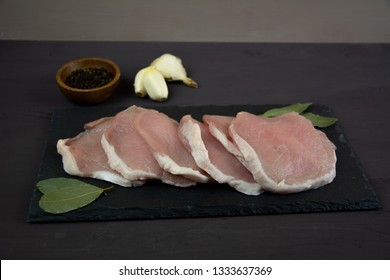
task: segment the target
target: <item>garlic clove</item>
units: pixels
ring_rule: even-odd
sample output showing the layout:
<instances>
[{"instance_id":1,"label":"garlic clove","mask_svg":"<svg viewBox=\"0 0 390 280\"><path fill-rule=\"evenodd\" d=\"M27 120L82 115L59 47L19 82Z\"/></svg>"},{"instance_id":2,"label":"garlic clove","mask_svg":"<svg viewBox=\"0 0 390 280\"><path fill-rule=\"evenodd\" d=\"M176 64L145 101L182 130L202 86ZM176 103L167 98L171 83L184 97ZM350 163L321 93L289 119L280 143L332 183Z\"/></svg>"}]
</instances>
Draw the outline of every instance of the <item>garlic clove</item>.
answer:
<instances>
[{"instance_id":1,"label":"garlic clove","mask_svg":"<svg viewBox=\"0 0 390 280\"><path fill-rule=\"evenodd\" d=\"M147 93L151 99L158 101L163 101L167 99L168 97L168 88L165 80L163 75L153 66L148 66L150 67L147 67L143 75L143 85Z\"/></svg>"},{"instance_id":2,"label":"garlic clove","mask_svg":"<svg viewBox=\"0 0 390 280\"><path fill-rule=\"evenodd\" d=\"M148 67L146 67L137 72L137 73L134 80L134 90L136 95L140 97L145 97L147 94L146 90L143 84L143 81L144 75Z\"/></svg>"},{"instance_id":3,"label":"garlic clove","mask_svg":"<svg viewBox=\"0 0 390 280\"><path fill-rule=\"evenodd\" d=\"M195 81L188 77L185 69L180 58L171 54L167 53L162 55L156 59L151 63L151 66L154 66L157 70L161 72L165 79L169 81L182 81L186 85L195 88L199 87Z\"/></svg>"}]
</instances>

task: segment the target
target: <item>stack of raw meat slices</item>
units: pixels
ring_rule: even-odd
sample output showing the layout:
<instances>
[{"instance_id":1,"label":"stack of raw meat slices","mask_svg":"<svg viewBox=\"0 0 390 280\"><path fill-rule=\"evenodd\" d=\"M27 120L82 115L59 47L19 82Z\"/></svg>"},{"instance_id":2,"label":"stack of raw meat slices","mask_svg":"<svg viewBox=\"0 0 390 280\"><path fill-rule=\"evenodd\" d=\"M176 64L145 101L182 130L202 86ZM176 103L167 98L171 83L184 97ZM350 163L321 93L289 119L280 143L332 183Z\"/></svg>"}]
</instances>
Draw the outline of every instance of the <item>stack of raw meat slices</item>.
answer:
<instances>
[{"instance_id":1,"label":"stack of raw meat slices","mask_svg":"<svg viewBox=\"0 0 390 280\"><path fill-rule=\"evenodd\" d=\"M336 148L324 133L314 128L308 120L296 113L288 113L278 117L266 118L241 111L235 116L204 115L202 120L197 120L188 115L183 116L179 122L158 111L132 106L112 117L103 118L86 124L83 132L71 139L60 139L57 144L58 153L62 155L64 170L71 175L100 179L128 187L141 185L150 180L160 180L164 183L180 187L188 187L201 183L216 182L228 185L240 192L249 195L257 195L265 191L281 194L293 193L317 188L331 182L336 175Z\"/></svg>"}]
</instances>

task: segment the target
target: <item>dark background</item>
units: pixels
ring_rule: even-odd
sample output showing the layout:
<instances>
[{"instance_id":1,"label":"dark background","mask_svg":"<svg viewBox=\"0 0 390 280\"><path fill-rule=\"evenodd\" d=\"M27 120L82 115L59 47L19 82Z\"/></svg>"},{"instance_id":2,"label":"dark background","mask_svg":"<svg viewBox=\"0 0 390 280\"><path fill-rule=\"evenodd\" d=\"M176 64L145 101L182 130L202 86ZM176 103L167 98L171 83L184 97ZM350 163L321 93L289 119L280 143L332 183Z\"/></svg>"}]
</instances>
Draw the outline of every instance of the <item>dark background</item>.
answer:
<instances>
[{"instance_id":1,"label":"dark background","mask_svg":"<svg viewBox=\"0 0 390 280\"><path fill-rule=\"evenodd\" d=\"M389 138L390 48L389 44L341 44L193 43L67 42L0 41L0 89L2 98L0 108L2 191L0 198L2 229L0 235L0 259L300 259L389 259L390 243ZM114 60L122 70L122 80L117 92L105 103L97 106L127 106L134 104L143 106L261 104L285 104L299 102L311 102L328 106L339 119L339 125L376 191L383 208L375 211L362 211L205 218L166 219L127 221L30 224L26 219L31 196L42 159L51 115L54 110L81 107L66 100L56 87L54 76L58 68L68 60L88 56L99 56ZM191 89L176 83L169 85L170 99L162 104L133 96L132 84L135 73L165 51L181 56L189 74L200 84L200 89Z\"/></svg>"}]
</instances>

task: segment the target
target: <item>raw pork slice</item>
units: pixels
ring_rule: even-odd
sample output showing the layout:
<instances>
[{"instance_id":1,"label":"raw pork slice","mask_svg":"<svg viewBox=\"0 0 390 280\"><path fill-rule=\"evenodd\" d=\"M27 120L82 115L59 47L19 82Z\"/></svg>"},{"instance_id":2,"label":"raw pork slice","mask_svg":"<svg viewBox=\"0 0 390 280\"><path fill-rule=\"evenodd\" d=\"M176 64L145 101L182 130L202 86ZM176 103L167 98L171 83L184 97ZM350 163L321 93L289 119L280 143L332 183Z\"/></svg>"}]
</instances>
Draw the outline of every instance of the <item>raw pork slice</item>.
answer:
<instances>
[{"instance_id":1,"label":"raw pork slice","mask_svg":"<svg viewBox=\"0 0 390 280\"><path fill-rule=\"evenodd\" d=\"M204 115L202 119L205 124L207 124L210 132L225 148L228 151L232 154L236 156L236 157L241 163L243 165L248 169L247 164L241 152L234 143L230 136L229 132L229 128L231 123L234 118L230 116L214 115Z\"/></svg>"},{"instance_id":2,"label":"raw pork slice","mask_svg":"<svg viewBox=\"0 0 390 280\"><path fill-rule=\"evenodd\" d=\"M210 133L224 146L226 150L233 154L241 163L244 166L249 170L247 163L244 158L241 152L234 143L230 136L229 132L229 128L231 123L234 118L230 116L212 115L203 115L203 121L208 125Z\"/></svg>"},{"instance_id":3,"label":"raw pork slice","mask_svg":"<svg viewBox=\"0 0 390 280\"><path fill-rule=\"evenodd\" d=\"M178 126L178 122L172 119L166 115L155 110L149 109L141 109L144 111L138 116L136 123L137 129L143 138L151 148L155 158L161 167L163 169L173 174L180 175L200 183L205 183L210 181L210 176L198 167L194 159L184 146L179 137Z\"/></svg>"},{"instance_id":4,"label":"raw pork slice","mask_svg":"<svg viewBox=\"0 0 390 280\"><path fill-rule=\"evenodd\" d=\"M85 125L85 131L73 138L69 139L60 139L57 143L57 152L62 155L63 166L66 172L71 175L83 177L90 177L107 181L123 186L131 186L132 182L126 179L117 172L111 169L108 164L108 160L105 153L100 144L100 139L106 128L111 122L112 118L103 118L89 123Z\"/></svg>"},{"instance_id":5,"label":"raw pork slice","mask_svg":"<svg viewBox=\"0 0 390 280\"><path fill-rule=\"evenodd\" d=\"M231 123L230 128L230 135L242 154L246 162L256 181L267 191L283 194L299 192L310 189L314 189L331 182L334 178L336 174L336 160L335 147L332 142L328 139L324 133L314 128L310 121L296 113L288 113L279 117L271 118L260 117L246 112L240 112Z\"/></svg>"},{"instance_id":6,"label":"raw pork slice","mask_svg":"<svg viewBox=\"0 0 390 280\"><path fill-rule=\"evenodd\" d=\"M210 134L208 126L194 119L191 116L187 115L181 119L179 127L179 135L182 141L192 155L197 165L204 170L214 179L220 183L226 183L228 184L240 192L250 195L257 195L262 192L259 184L256 183L252 175L240 162L234 155L227 151L219 141Z\"/></svg>"},{"instance_id":7,"label":"raw pork slice","mask_svg":"<svg viewBox=\"0 0 390 280\"><path fill-rule=\"evenodd\" d=\"M131 181L144 181L150 179L159 179L165 183L177 186L185 187L190 186L196 183L181 176L176 176L165 171L160 167L153 154L150 148L140 135L134 125L137 117L145 110L136 106L132 106L127 109L117 114L113 119L110 126L106 130L101 139L102 146L108 158L108 162L111 168L119 172L124 177Z\"/></svg>"}]
</instances>

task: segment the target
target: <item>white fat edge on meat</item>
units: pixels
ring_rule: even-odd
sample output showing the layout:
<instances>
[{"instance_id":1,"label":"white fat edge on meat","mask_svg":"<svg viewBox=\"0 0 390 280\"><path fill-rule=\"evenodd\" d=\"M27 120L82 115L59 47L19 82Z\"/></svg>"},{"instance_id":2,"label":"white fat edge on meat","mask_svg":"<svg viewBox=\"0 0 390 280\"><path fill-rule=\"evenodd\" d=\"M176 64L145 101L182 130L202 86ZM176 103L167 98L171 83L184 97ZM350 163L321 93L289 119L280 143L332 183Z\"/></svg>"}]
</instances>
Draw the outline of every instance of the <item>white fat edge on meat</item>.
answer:
<instances>
[{"instance_id":1,"label":"white fat edge on meat","mask_svg":"<svg viewBox=\"0 0 390 280\"><path fill-rule=\"evenodd\" d=\"M231 134L235 143L243 155L249 169L253 175L256 181L262 186L265 191L281 194L286 194L299 192L304 191L311 189L315 189L332 182L336 175L336 171L335 167L329 172L320 177L314 179L310 179L300 184L286 184L284 179L278 183L273 180L266 174L261 162L254 149L242 138L235 132L233 127ZM333 151L334 158L336 159L335 151Z\"/></svg>"},{"instance_id":2,"label":"white fat edge on meat","mask_svg":"<svg viewBox=\"0 0 390 280\"><path fill-rule=\"evenodd\" d=\"M94 171L91 177L95 179L98 179L110 182L124 187L128 187L139 186L145 183L143 182L145 181L130 181L125 178L119 174L116 174L112 172L110 172L106 170L103 170L99 171Z\"/></svg>"},{"instance_id":3,"label":"white fat edge on meat","mask_svg":"<svg viewBox=\"0 0 390 280\"><path fill-rule=\"evenodd\" d=\"M221 130L217 128L214 124L210 123L208 125L210 133L224 146L227 150L228 151L234 155L238 156L242 156L242 154L237 148L227 137L225 133L221 132Z\"/></svg>"},{"instance_id":4,"label":"white fat edge on meat","mask_svg":"<svg viewBox=\"0 0 390 280\"><path fill-rule=\"evenodd\" d=\"M243 155L236 145L227 138L227 135L210 122L208 125L211 135L215 137L225 148L225 149L236 157L240 162L243 166L249 170L247 163L244 158Z\"/></svg>"},{"instance_id":5,"label":"white fat edge on meat","mask_svg":"<svg viewBox=\"0 0 390 280\"><path fill-rule=\"evenodd\" d=\"M190 152L198 166L209 174L215 180L220 183L226 183L230 180L233 180L234 178L223 173L211 163L208 152L207 148L205 146L201 136L201 131L199 125L191 122L192 121L188 121L182 125L180 129L180 132L186 140L190 148Z\"/></svg>"},{"instance_id":6,"label":"white fat edge on meat","mask_svg":"<svg viewBox=\"0 0 390 280\"><path fill-rule=\"evenodd\" d=\"M196 182L185 177L180 175L175 175L168 172L165 172L170 174L170 176L165 176L163 175L161 180L162 180L163 183L171 185L177 187L181 187L186 188L184 187L189 187L197 185L197 182ZM175 179L177 180L173 180L169 179L173 176L182 177L183 180L181 180Z\"/></svg>"},{"instance_id":7,"label":"white fat edge on meat","mask_svg":"<svg viewBox=\"0 0 390 280\"><path fill-rule=\"evenodd\" d=\"M82 173L79 168L76 160L71 152L69 148L66 144L69 139L61 139L57 141L57 152L62 156L62 160L64 169L68 174L76 176L85 177L85 174Z\"/></svg>"},{"instance_id":8,"label":"white fat edge on meat","mask_svg":"<svg viewBox=\"0 0 390 280\"><path fill-rule=\"evenodd\" d=\"M162 169L172 174L177 175L181 175L196 182L202 183L206 183L210 181L209 177L205 175L200 173L200 172L189 167L183 167L178 165L172 158L167 155L156 152L154 155L155 158Z\"/></svg>"},{"instance_id":9,"label":"white fat edge on meat","mask_svg":"<svg viewBox=\"0 0 390 280\"><path fill-rule=\"evenodd\" d=\"M229 185L236 189L239 192L243 193L247 195L253 195L255 196L260 194L264 192L260 184L256 182L257 183L251 183L240 180L233 180L229 182Z\"/></svg>"},{"instance_id":10,"label":"white fat edge on meat","mask_svg":"<svg viewBox=\"0 0 390 280\"><path fill-rule=\"evenodd\" d=\"M110 167L120 173L122 176L131 181L141 181L147 179L160 179L157 175L153 173L140 170L136 170L129 168L125 162L116 154L115 149L112 145L110 145L103 133L101 140L102 147L106 154L108 159L108 163Z\"/></svg>"},{"instance_id":11,"label":"white fat edge on meat","mask_svg":"<svg viewBox=\"0 0 390 280\"><path fill-rule=\"evenodd\" d=\"M242 180L238 180L232 176L224 173L211 162L208 151L206 147L202 138L201 129L198 124L193 122L190 120L183 124L180 129L180 132L184 137L187 141L190 147L192 156L199 167L206 171L209 175L219 183L226 183L238 191L245 194L250 195L258 195L263 192L260 186L257 182L255 183L250 183Z\"/></svg>"}]
</instances>

